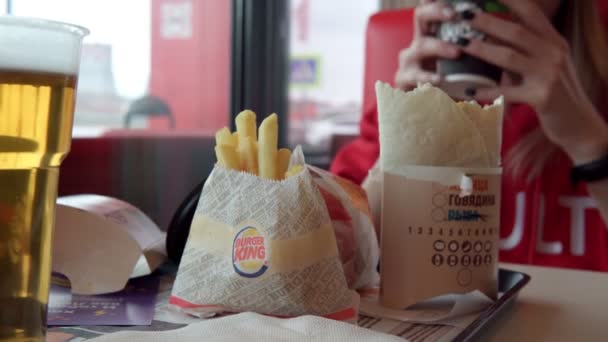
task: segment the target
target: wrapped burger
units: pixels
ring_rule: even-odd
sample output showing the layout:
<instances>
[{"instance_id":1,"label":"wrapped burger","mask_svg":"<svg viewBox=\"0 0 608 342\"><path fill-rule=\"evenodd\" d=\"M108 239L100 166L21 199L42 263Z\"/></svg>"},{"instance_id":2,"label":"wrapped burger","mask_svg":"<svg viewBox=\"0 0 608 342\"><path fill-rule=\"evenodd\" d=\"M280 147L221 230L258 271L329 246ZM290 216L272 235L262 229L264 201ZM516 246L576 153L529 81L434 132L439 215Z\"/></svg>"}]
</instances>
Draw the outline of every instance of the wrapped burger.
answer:
<instances>
[{"instance_id":1,"label":"wrapped burger","mask_svg":"<svg viewBox=\"0 0 608 342\"><path fill-rule=\"evenodd\" d=\"M403 309L422 300L449 293L463 293L478 290L495 299L497 292L497 246L499 231L501 161L500 157L503 102L501 97L491 105L483 107L474 102L455 102L440 89L429 85L423 85L407 93L378 81L376 88L379 115L380 147L379 171L373 171L381 174L381 301L386 306Z\"/></svg>"}]
</instances>

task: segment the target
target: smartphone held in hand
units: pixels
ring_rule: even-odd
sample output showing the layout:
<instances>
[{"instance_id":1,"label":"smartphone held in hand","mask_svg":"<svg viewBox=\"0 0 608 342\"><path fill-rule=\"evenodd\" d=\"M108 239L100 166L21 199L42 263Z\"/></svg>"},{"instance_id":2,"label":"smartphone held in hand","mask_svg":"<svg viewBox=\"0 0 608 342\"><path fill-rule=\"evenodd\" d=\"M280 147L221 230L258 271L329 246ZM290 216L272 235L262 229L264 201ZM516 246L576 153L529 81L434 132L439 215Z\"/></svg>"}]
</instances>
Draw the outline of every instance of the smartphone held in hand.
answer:
<instances>
[{"instance_id":1,"label":"smartphone held in hand","mask_svg":"<svg viewBox=\"0 0 608 342\"><path fill-rule=\"evenodd\" d=\"M474 97L478 88L494 87L499 84L502 73L501 68L467 54L463 54L455 59L437 59L437 69L443 80L440 87L452 97L462 99ZM466 17L472 13L481 11L502 16L508 14L508 9L498 1L494 0L441 0L451 5L457 14L455 20L442 23L439 28L437 34L439 39L465 47L471 41L476 39L485 40L485 34L472 28Z\"/></svg>"}]
</instances>

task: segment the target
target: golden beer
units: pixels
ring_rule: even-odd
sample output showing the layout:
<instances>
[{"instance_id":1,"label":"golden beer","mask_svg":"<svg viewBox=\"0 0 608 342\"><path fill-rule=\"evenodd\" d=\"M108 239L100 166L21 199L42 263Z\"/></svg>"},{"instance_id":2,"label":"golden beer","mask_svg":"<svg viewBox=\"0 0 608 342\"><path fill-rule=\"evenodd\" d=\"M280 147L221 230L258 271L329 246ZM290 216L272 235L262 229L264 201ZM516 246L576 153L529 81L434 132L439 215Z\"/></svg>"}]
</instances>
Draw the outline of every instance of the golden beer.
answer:
<instances>
[{"instance_id":1,"label":"golden beer","mask_svg":"<svg viewBox=\"0 0 608 342\"><path fill-rule=\"evenodd\" d=\"M60 163L69 151L75 99L76 69L71 65L72 73L65 72L71 68L64 68L63 72L25 69L3 69L0 52L0 342L43 341L46 329L46 314L50 282L52 235ZM82 35L78 35L77 51L53 51L54 54L79 54L79 46ZM0 30L5 29L0 18ZM19 30L12 25L11 30Z\"/></svg>"}]
</instances>

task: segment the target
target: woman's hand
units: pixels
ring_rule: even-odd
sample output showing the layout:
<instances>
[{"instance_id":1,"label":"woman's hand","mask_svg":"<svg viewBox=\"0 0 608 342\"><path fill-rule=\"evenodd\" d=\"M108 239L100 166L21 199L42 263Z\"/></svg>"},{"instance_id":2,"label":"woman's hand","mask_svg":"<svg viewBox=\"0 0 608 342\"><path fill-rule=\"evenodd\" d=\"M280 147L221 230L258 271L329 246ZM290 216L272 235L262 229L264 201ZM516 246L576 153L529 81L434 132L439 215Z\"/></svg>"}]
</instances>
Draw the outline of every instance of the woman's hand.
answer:
<instances>
[{"instance_id":1,"label":"woman's hand","mask_svg":"<svg viewBox=\"0 0 608 342\"><path fill-rule=\"evenodd\" d=\"M434 2L431 0L425 0L415 9L414 22L414 37L409 47L401 51L399 57L399 67L395 75L395 84L400 88L406 90L410 90L416 87L418 83L427 83L438 84L440 81L440 76L434 72L435 60L438 58L455 58L459 56L460 50L458 47L446 42L440 40L434 37L433 29L437 22L451 20L455 15L454 11L447 5L441 2Z\"/></svg>"},{"instance_id":2,"label":"woman's hand","mask_svg":"<svg viewBox=\"0 0 608 342\"><path fill-rule=\"evenodd\" d=\"M501 0L511 9L516 21L507 21L479 11L471 21L472 26L494 38L495 43L487 41L473 40L463 49L464 52L504 68L508 72L517 75L516 81L496 88L480 89L475 97L479 100L489 100L503 94L507 101L530 104L537 112L541 126L548 138L566 151L575 163L585 163L605 155L608 151L608 126L600 116L587 96L577 76L571 57L571 51L566 41L555 29L539 7L530 0Z\"/></svg>"}]
</instances>

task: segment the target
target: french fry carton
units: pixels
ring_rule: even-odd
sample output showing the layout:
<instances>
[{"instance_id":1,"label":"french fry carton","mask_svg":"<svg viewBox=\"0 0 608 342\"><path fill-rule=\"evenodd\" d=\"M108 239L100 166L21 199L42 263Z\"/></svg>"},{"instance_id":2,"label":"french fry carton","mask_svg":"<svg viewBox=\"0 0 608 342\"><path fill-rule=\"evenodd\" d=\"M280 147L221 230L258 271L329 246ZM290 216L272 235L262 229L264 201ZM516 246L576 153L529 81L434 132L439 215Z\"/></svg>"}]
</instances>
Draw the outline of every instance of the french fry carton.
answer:
<instances>
[{"instance_id":1,"label":"french fry carton","mask_svg":"<svg viewBox=\"0 0 608 342\"><path fill-rule=\"evenodd\" d=\"M321 191L313 179L322 179L327 183L330 179L306 168L294 176L281 181L267 180L248 173L227 169L217 165L204 185L170 300L173 306L192 314L251 311L279 317L289 317L310 314L341 320L351 320L356 317L356 293L349 289L338 246L332 220ZM353 281L373 277L373 271L366 276L361 272L353 276ZM367 270L376 270L371 260ZM373 228L369 219L369 229L374 239ZM353 257L353 262L362 262Z\"/></svg>"}]
</instances>

